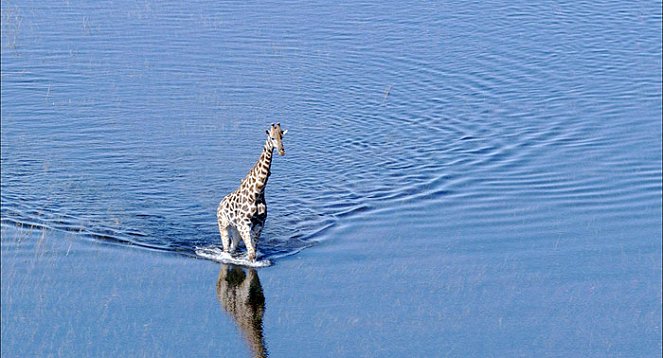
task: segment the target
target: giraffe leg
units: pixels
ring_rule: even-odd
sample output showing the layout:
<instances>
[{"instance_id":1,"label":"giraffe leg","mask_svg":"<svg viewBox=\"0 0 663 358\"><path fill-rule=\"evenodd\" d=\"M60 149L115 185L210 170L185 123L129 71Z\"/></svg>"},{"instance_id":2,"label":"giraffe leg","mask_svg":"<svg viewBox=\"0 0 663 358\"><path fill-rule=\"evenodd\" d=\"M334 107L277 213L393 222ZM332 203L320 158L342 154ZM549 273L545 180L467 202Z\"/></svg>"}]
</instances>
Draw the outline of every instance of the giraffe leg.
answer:
<instances>
[{"instance_id":1,"label":"giraffe leg","mask_svg":"<svg viewBox=\"0 0 663 358\"><path fill-rule=\"evenodd\" d=\"M228 226L223 226L221 222L219 220L218 224L222 243L224 252L229 252L230 247L231 243L230 235Z\"/></svg>"},{"instance_id":2,"label":"giraffe leg","mask_svg":"<svg viewBox=\"0 0 663 358\"><path fill-rule=\"evenodd\" d=\"M260 237L263 226L259 224L257 224L251 227L251 240L254 247L257 247L257 244Z\"/></svg>"},{"instance_id":3,"label":"giraffe leg","mask_svg":"<svg viewBox=\"0 0 663 358\"><path fill-rule=\"evenodd\" d=\"M251 237L251 232L249 224L245 224L238 228L239 233L247 249L248 257L249 261L255 261L256 257L256 252Z\"/></svg>"}]
</instances>

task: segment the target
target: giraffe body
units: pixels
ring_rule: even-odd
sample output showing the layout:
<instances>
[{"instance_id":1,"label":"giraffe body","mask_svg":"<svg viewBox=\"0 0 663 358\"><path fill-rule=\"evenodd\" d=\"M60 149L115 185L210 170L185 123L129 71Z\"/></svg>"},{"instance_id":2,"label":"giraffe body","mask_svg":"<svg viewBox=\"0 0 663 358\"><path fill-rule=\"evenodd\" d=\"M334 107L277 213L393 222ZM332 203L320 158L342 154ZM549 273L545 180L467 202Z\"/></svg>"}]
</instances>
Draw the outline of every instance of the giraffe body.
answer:
<instances>
[{"instance_id":1,"label":"giraffe body","mask_svg":"<svg viewBox=\"0 0 663 358\"><path fill-rule=\"evenodd\" d=\"M277 149L280 155L285 155L282 140L287 131L282 130L279 123L272 125L267 132L268 136L259 159L243 180L237 189L224 197L217 210L217 218L224 252L232 253L236 250L240 240L244 242L247 250L249 260L255 261L256 255L256 246L267 217L267 205L265 199L265 190L268 179L271 173L271 165L274 149Z\"/></svg>"}]
</instances>

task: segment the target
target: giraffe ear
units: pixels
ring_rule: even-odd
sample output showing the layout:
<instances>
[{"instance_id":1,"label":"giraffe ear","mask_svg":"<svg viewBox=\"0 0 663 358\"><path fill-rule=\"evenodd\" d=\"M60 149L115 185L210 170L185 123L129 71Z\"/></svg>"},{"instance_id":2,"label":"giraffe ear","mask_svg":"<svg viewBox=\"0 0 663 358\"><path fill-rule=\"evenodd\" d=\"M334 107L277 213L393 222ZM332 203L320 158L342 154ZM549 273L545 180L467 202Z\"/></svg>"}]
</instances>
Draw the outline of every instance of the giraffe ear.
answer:
<instances>
[{"instance_id":1,"label":"giraffe ear","mask_svg":"<svg viewBox=\"0 0 663 358\"><path fill-rule=\"evenodd\" d=\"M283 134L283 136L287 134L288 130L286 129L287 130L283 131L282 136Z\"/></svg>"},{"instance_id":2,"label":"giraffe ear","mask_svg":"<svg viewBox=\"0 0 663 358\"><path fill-rule=\"evenodd\" d=\"M265 132L269 137L270 133L269 130L266 130Z\"/></svg>"}]
</instances>

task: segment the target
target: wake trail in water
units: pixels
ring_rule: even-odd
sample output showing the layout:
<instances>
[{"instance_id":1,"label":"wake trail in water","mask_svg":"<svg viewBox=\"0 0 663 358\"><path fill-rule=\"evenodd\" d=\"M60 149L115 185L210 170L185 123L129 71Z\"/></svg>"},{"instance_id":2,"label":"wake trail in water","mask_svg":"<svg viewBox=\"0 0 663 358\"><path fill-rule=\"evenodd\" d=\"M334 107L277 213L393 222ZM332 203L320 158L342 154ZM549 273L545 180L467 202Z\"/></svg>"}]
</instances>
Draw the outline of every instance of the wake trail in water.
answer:
<instances>
[{"instance_id":1,"label":"wake trail in water","mask_svg":"<svg viewBox=\"0 0 663 358\"><path fill-rule=\"evenodd\" d=\"M249 260L247 254L237 256L224 252L221 248L214 246L209 247L196 247L195 252L197 256L206 259L221 263L257 268L266 267L272 265L271 260L267 259L258 259L254 261ZM258 251L258 257L261 258L262 256Z\"/></svg>"}]
</instances>

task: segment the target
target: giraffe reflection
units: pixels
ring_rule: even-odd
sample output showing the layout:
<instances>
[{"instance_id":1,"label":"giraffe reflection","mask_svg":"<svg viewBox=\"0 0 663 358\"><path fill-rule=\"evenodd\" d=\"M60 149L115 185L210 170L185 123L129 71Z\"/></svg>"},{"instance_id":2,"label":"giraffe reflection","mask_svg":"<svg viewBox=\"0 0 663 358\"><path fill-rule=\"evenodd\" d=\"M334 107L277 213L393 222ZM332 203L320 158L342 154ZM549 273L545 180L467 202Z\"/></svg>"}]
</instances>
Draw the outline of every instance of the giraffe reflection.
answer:
<instances>
[{"instance_id":1,"label":"giraffe reflection","mask_svg":"<svg viewBox=\"0 0 663 358\"><path fill-rule=\"evenodd\" d=\"M265 308L265 299L258 274L255 269L249 269L246 271L242 268L230 265L221 265L217 283L217 297L224 310L229 313L240 329L249 345L249 347L255 357L267 357L267 352L263 335L263 316Z\"/></svg>"}]
</instances>

